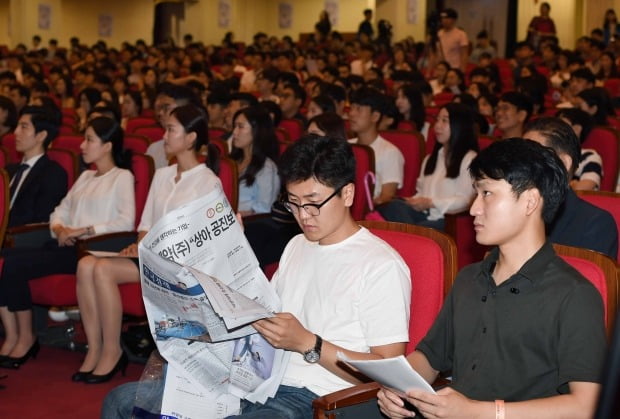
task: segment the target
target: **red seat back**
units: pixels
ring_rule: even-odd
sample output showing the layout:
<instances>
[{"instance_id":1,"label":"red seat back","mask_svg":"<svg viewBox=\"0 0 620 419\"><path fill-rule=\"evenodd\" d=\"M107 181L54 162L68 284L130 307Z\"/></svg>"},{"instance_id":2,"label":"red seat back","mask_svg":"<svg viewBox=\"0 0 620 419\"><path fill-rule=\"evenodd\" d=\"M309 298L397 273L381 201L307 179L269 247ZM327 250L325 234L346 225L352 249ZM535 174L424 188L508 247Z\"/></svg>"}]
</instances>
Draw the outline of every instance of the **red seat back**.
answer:
<instances>
[{"instance_id":1,"label":"red seat back","mask_svg":"<svg viewBox=\"0 0 620 419\"><path fill-rule=\"evenodd\" d=\"M219 139L210 138L209 143L214 145L218 148L220 155L221 156L226 157L229 155L228 144L226 141Z\"/></svg>"},{"instance_id":2,"label":"red seat back","mask_svg":"<svg viewBox=\"0 0 620 419\"><path fill-rule=\"evenodd\" d=\"M591 148L597 151L601 156L603 164L603 172L600 189L604 191L614 191L618 178L618 171L620 167L620 137L617 130L614 128L602 126L596 126L590 133L582 146L584 148Z\"/></svg>"},{"instance_id":3,"label":"red seat back","mask_svg":"<svg viewBox=\"0 0 620 419\"><path fill-rule=\"evenodd\" d=\"M379 134L393 144L400 150L404 157L404 169L403 184L401 188L397 191L397 195L401 197L409 197L415 194L415 190L416 182L419 175L421 166L425 151L425 144L423 136L418 132L387 131L383 131Z\"/></svg>"},{"instance_id":4,"label":"red seat back","mask_svg":"<svg viewBox=\"0 0 620 419\"><path fill-rule=\"evenodd\" d=\"M407 346L406 353L412 352L431 327L456 276L456 247L450 237L436 230L428 228L406 224L375 221L361 221L360 224L385 241L399 253L410 269L412 288L409 334L409 342Z\"/></svg>"},{"instance_id":5,"label":"red seat back","mask_svg":"<svg viewBox=\"0 0 620 419\"><path fill-rule=\"evenodd\" d=\"M496 140L494 137L486 135L480 135L478 138L478 145L480 150L483 150L492 144Z\"/></svg>"},{"instance_id":6,"label":"red seat back","mask_svg":"<svg viewBox=\"0 0 620 419\"><path fill-rule=\"evenodd\" d=\"M136 153L132 155L132 171L134 176L135 182L134 190L135 194L135 228L139 225L150 187L151 182L155 172L153 159L148 155Z\"/></svg>"},{"instance_id":7,"label":"red seat back","mask_svg":"<svg viewBox=\"0 0 620 419\"><path fill-rule=\"evenodd\" d=\"M159 141L163 138L165 130L158 125L153 125L149 126L142 126L138 127L134 130L133 134L144 136L151 140L151 142Z\"/></svg>"},{"instance_id":8,"label":"red seat back","mask_svg":"<svg viewBox=\"0 0 620 419\"><path fill-rule=\"evenodd\" d=\"M16 141L14 133L8 133L2 136L0 140L0 144L6 149L8 157L8 163L17 163L21 162L22 157L22 153L17 152L15 143Z\"/></svg>"},{"instance_id":9,"label":"red seat back","mask_svg":"<svg viewBox=\"0 0 620 419\"><path fill-rule=\"evenodd\" d=\"M400 131L417 131L415 122L404 120L398 123L397 130Z\"/></svg>"},{"instance_id":10,"label":"red seat back","mask_svg":"<svg viewBox=\"0 0 620 419\"><path fill-rule=\"evenodd\" d=\"M152 126L157 124L157 122L154 118L146 117L136 117L134 118L129 118L126 125L125 130L126 133L134 133L136 128L146 126Z\"/></svg>"},{"instance_id":11,"label":"red seat back","mask_svg":"<svg viewBox=\"0 0 620 419\"><path fill-rule=\"evenodd\" d=\"M238 171L236 162L229 158L225 157L220 157L220 167L218 175L222 184L224 192L233 210L236 212L238 205L238 187L239 189Z\"/></svg>"},{"instance_id":12,"label":"red seat back","mask_svg":"<svg viewBox=\"0 0 620 419\"><path fill-rule=\"evenodd\" d=\"M77 113L75 108L62 108L61 110L63 117L72 117L74 121L77 119Z\"/></svg>"},{"instance_id":13,"label":"red seat back","mask_svg":"<svg viewBox=\"0 0 620 419\"><path fill-rule=\"evenodd\" d=\"M209 140L212 141L217 139L222 140L222 138L227 132L227 130L223 128L210 127L208 130Z\"/></svg>"},{"instance_id":14,"label":"red seat back","mask_svg":"<svg viewBox=\"0 0 620 419\"><path fill-rule=\"evenodd\" d=\"M452 93L441 92L433 96L433 99L435 106L440 107L444 106L445 104L449 103L453 100L455 95Z\"/></svg>"},{"instance_id":15,"label":"red seat back","mask_svg":"<svg viewBox=\"0 0 620 419\"><path fill-rule=\"evenodd\" d=\"M556 253L583 275L587 279L591 282L600 293L603 300L605 312L605 319L608 335L611 336L617 311L618 295L618 275L619 277L618 265L609 257L600 253L581 248L554 244L554 248Z\"/></svg>"},{"instance_id":16,"label":"red seat back","mask_svg":"<svg viewBox=\"0 0 620 419\"><path fill-rule=\"evenodd\" d=\"M282 119L278 127L282 128L288 132L291 141L295 141L299 139L303 135L304 131L303 125L301 121L297 119Z\"/></svg>"},{"instance_id":17,"label":"red seat back","mask_svg":"<svg viewBox=\"0 0 620 419\"><path fill-rule=\"evenodd\" d=\"M135 153L145 154L150 142L148 138L143 136L132 134L125 134L123 142L124 149L130 150Z\"/></svg>"},{"instance_id":18,"label":"red seat back","mask_svg":"<svg viewBox=\"0 0 620 419\"><path fill-rule=\"evenodd\" d=\"M352 215L355 220L363 220L366 214L369 210L368 204L369 200L372 201L374 186L369 182L369 192L370 196L368 196L366 192L365 181L367 173L370 172L375 173L375 166L374 153L371 147L357 144L352 144L352 148L356 163L355 186L355 193L353 203L350 210Z\"/></svg>"},{"instance_id":19,"label":"red seat back","mask_svg":"<svg viewBox=\"0 0 620 419\"><path fill-rule=\"evenodd\" d=\"M67 150L70 150L79 155L81 152L80 145L84 140L84 136L80 135L70 134L60 134L52 141L51 146L53 148L59 148Z\"/></svg>"},{"instance_id":20,"label":"red seat back","mask_svg":"<svg viewBox=\"0 0 620 419\"><path fill-rule=\"evenodd\" d=\"M618 230L618 237L620 237L620 194L618 193L602 191L578 191L577 193L580 198L610 213L614 219ZM620 261L620 248L619 246L617 258L617 261Z\"/></svg>"},{"instance_id":21,"label":"red seat back","mask_svg":"<svg viewBox=\"0 0 620 419\"><path fill-rule=\"evenodd\" d=\"M616 97L620 96L620 79L618 78L611 78L604 81L604 87L608 92L611 97Z\"/></svg>"},{"instance_id":22,"label":"red seat back","mask_svg":"<svg viewBox=\"0 0 620 419\"><path fill-rule=\"evenodd\" d=\"M76 134L76 130L74 126L73 125L63 124L62 124L59 129L59 134L62 135L72 135Z\"/></svg>"},{"instance_id":23,"label":"red seat back","mask_svg":"<svg viewBox=\"0 0 620 419\"><path fill-rule=\"evenodd\" d=\"M77 156L73 151L61 148L50 148L46 153L49 159L56 162L64 169L67 174L67 183L68 189L70 189L79 176L79 160Z\"/></svg>"},{"instance_id":24,"label":"red seat back","mask_svg":"<svg viewBox=\"0 0 620 419\"><path fill-rule=\"evenodd\" d=\"M458 269L473 263L481 261L490 247L479 244L476 239L475 231L473 227L474 217L467 212L463 212L458 214L445 214L445 225L444 229L446 233L452 237L456 244L458 251Z\"/></svg>"},{"instance_id":25,"label":"red seat back","mask_svg":"<svg viewBox=\"0 0 620 419\"><path fill-rule=\"evenodd\" d=\"M7 149L5 147L1 146L0 147L0 168L3 168L10 162L9 157L9 153Z\"/></svg>"}]
</instances>

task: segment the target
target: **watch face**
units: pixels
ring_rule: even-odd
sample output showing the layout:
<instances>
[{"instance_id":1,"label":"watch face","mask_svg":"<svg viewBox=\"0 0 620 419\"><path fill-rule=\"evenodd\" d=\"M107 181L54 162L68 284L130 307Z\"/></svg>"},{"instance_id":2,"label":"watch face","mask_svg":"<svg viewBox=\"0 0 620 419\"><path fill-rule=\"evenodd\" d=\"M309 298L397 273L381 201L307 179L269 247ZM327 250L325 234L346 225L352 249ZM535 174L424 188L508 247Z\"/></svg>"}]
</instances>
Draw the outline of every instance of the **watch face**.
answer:
<instances>
[{"instance_id":1,"label":"watch face","mask_svg":"<svg viewBox=\"0 0 620 419\"><path fill-rule=\"evenodd\" d=\"M313 349L305 353L304 356L305 361L309 362L310 363L315 363L319 361L320 357L320 353Z\"/></svg>"}]
</instances>

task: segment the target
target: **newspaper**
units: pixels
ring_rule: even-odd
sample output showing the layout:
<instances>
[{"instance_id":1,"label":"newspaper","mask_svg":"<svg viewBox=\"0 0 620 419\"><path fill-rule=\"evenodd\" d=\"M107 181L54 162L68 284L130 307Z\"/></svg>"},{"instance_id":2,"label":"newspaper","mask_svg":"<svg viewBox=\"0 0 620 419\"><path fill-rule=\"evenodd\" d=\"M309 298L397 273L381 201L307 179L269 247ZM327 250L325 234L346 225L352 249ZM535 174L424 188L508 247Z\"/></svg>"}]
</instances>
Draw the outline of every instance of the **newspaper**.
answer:
<instances>
[{"instance_id":1,"label":"newspaper","mask_svg":"<svg viewBox=\"0 0 620 419\"><path fill-rule=\"evenodd\" d=\"M161 414L170 417L226 417L239 410L239 398L261 403L274 396L281 381L289 354L282 350L276 350L258 334L250 324L256 320L271 316L281 308L279 298L264 275L222 190L218 189L163 216L139 244L140 271L143 295L150 327L160 353L169 362Z\"/></svg>"},{"instance_id":2,"label":"newspaper","mask_svg":"<svg viewBox=\"0 0 620 419\"><path fill-rule=\"evenodd\" d=\"M403 355L397 357L373 360L353 360L349 358L343 353L339 351L337 355L338 360L345 362L365 375L384 386L393 389L403 397L409 389L419 389L434 394L436 394L431 385L416 371L411 366Z\"/></svg>"}]
</instances>

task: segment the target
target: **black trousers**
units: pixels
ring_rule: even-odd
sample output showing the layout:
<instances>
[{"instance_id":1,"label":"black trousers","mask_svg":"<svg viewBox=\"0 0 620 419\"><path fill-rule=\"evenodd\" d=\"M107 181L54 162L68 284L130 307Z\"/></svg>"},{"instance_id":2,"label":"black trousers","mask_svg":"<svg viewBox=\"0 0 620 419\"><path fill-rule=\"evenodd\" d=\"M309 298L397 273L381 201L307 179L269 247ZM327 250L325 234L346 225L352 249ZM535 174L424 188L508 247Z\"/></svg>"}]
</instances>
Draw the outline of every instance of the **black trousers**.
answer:
<instances>
[{"instance_id":1,"label":"black trousers","mask_svg":"<svg viewBox=\"0 0 620 419\"><path fill-rule=\"evenodd\" d=\"M59 247L55 240L50 240L41 248L26 248L4 249L0 254L4 260L0 280L0 306L6 306L11 311L19 311L31 309L32 304L28 280L54 274L75 274L78 261L76 247Z\"/></svg>"},{"instance_id":2,"label":"black trousers","mask_svg":"<svg viewBox=\"0 0 620 419\"><path fill-rule=\"evenodd\" d=\"M302 232L297 223L281 223L274 220L270 217L244 223L244 232L262 268L274 262L279 262L281 255L289 240L296 235Z\"/></svg>"}]
</instances>

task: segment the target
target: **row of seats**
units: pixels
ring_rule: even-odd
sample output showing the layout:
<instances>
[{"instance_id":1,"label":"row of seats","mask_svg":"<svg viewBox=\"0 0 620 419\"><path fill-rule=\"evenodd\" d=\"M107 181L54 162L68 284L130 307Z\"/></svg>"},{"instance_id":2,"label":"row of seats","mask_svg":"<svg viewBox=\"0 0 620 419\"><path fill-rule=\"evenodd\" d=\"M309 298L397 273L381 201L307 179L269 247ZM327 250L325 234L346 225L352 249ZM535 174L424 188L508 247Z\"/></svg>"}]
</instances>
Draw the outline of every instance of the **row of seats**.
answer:
<instances>
[{"instance_id":1,"label":"row of seats","mask_svg":"<svg viewBox=\"0 0 620 419\"><path fill-rule=\"evenodd\" d=\"M412 285L409 337L406 353L412 352L431 326L455 278L456 245L450 237L435 230L422 227L395 223L372 221L359 222L384 240L397 250L410 268ZM584 249L558 245L554 245L556 252L565 260L592 282L603 297L608 335L611 336L618 302L618 282L620 278L620 269L615 261L604 255ZM345 416L353 412L378 414L376 395L379 388L378 383L368 383L343 390L317 398L313 403L315 417L328 417Z\"/></svg>"},{"instance_id":2,"label":"row of seats","mask_svg":"<svg viewBox=\"0 0 620 419\"><path fill-rule=\"evenodd\" d=\"M57 274L35 279L29 282L33 303L48 306L72 306L77 305L76 286L76 275L69 275ZM154 165L151 157L140 153L134 153L132 157L132 169L135 179L136 212L135 227L138 226L154 173ZM5 227L0 229L0 238L6 245L23 246L30 246L35 245L33 241L39 243L43 240L49 238L49 228L47 224L23 226L12 229L5 240L4 232L8 218L8 185L2 192L7 201L6 207L2 213L2 221ZM78 252L85 252L89 250L108 250L115 249L120 250L130 243L135 242L137 235L135 231L130 233L120 233L98 236L82 241L78 241ZM238 175L236 163L225 156L221 156L219 176L222 182L224 191L235 212L238 204ZM77 143L73 143L71 150L59 148L57 144L47 152L50 158L60 164L68 174L71 186L79 174L79 165L75 147ZM144 316L145 312L141 297L140 284L125 284L120 287L124 313L136 316Z\"/></svg>"}]
</instances>

